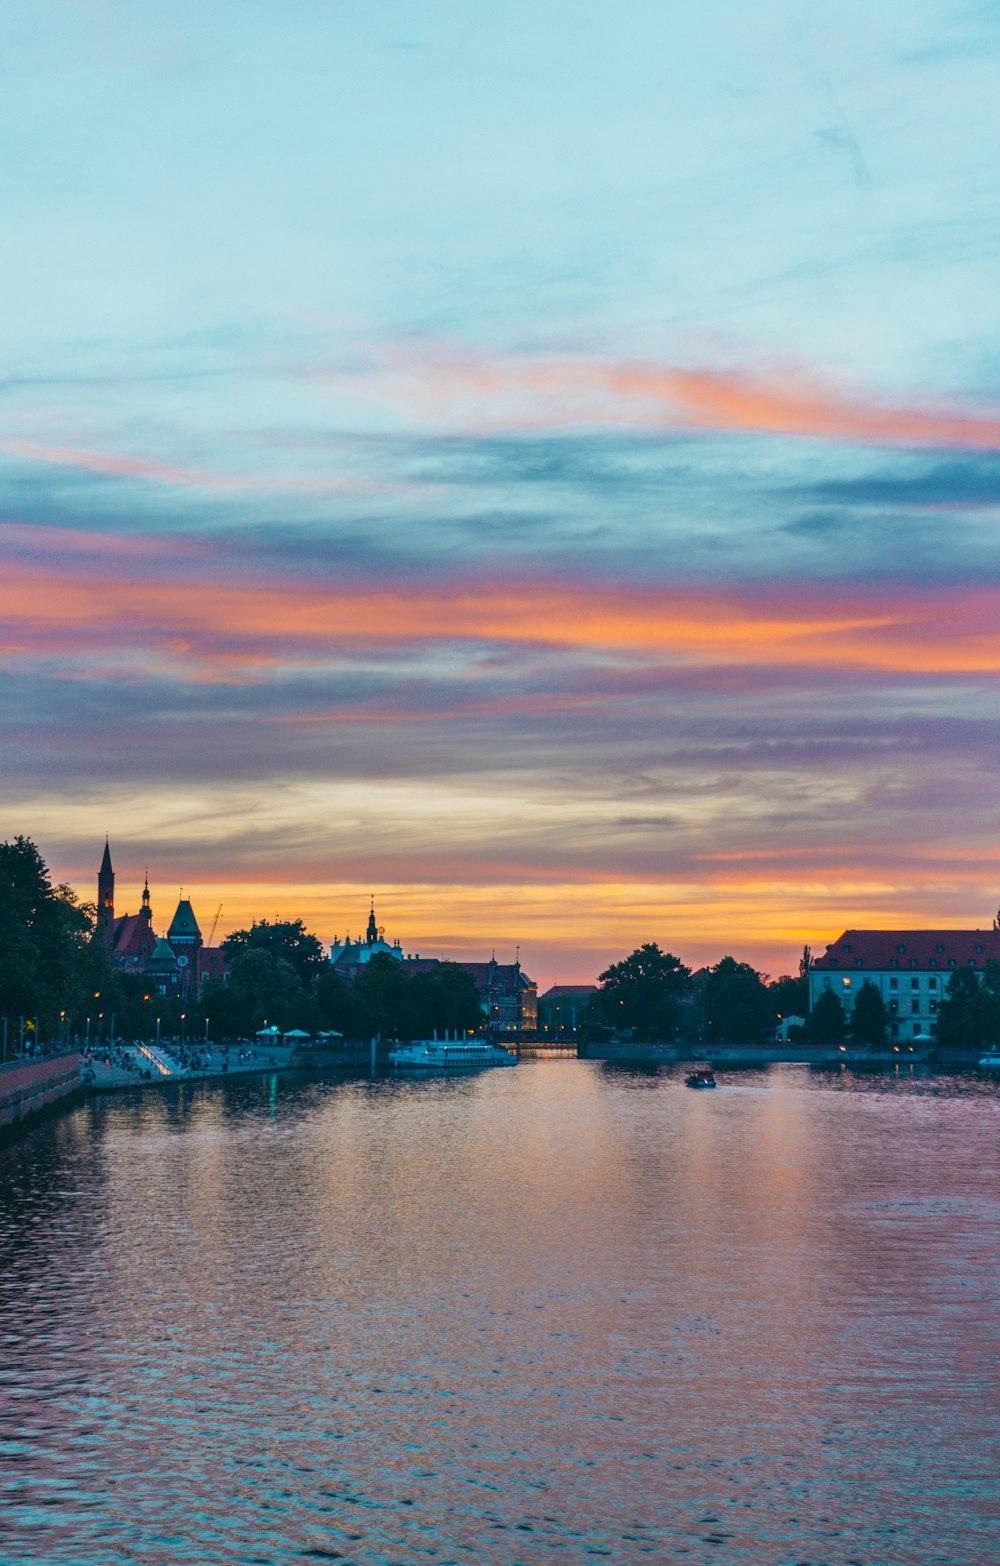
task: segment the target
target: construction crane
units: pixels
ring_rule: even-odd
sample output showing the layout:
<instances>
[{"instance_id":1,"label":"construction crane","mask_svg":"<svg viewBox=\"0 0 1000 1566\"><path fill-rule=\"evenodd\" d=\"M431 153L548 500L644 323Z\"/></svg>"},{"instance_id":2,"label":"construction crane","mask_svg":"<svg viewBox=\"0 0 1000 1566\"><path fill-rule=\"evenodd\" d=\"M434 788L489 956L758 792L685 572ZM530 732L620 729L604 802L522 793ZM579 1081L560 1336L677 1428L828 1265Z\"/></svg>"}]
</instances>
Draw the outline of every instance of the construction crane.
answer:
<instances>
[{"instance_id":1,"label":"construction crane","mask_svg":"<svg viewBox=\"0 0 1000 1566\"><path fill-rule=\"evenodd\" d=\"M222 911L223 906L220 902L220 904L214 918L206 945L211 948L215 933Z\"/></svg>"}]
</instances>

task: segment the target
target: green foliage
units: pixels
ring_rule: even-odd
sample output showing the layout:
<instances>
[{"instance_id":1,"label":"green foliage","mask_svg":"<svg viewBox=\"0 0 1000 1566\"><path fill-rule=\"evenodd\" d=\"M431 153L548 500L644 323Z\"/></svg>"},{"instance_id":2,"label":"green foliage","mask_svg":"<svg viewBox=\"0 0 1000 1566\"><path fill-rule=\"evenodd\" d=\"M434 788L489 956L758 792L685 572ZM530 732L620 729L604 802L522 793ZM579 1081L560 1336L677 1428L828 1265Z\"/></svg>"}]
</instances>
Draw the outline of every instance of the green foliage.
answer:
<instances>
[{"instance_id":1,"label":"green foliage","mask_svg":"<svg viewBox=\"0 0 1000 1566\"><path fill-rule=\"evenodd\" d=\"M838 995L831 989L824 989L818 998L807 1021L806 1030L807 1041L811 1045L823 1047L838 1047L845 1040L845 1022L844 1009Z\"/></svg>"},{"instance_id":2,"label":"green foliage","mask_svg":"<svg viewBox=\"0 0 1000 1566\"><path fill-rule=\"evenodd\" d=\"M89 995L103 988L107 973L106 956L91 943L94 915L92 907L80 903L71 888L61 885L53 888L45 862L32 840L22 836L0 845L0 1014L13 1019L21 1016L39 1019L39 1031L44 1041L59 1037L61 1012L70 1019L85 1007Z\"/></svg>"},{"instance_id":3,"label":"green foliage","mask_svg":"<svg viewBox=\"0 0 1000 1566\"><path fill-rule=\"evenodd\" d=\"M306 930L302 920L272 922L265 920L254 922L250 928L234 932L222 942L222 948L230 965L242 953L262 951L284 960L292 966L303 989L310 991L326 965L324 949L318 938Z\"/></svg>"},{"instance_id":4,"label":"green foliage","mask_svg":"<svg viewBox=\"0 0 1000 1566\"><path fill-rule=\"evenodd\" d=\"M772 1012L772 1019L776 1024L780 1019L792 1016L807 1017L809 1008L809 982L807 973L801 973L797 976L783 975L767 986Z\"/></svg>"},{"instance_id":5,"label":"green foliage","mask_svg":"<svg viewBox=\"0 0 1000 1566\"><path fill-rule=\"evenodd\" d=\"M293 962L266 946L248 945L237 949L230 963L226 981L205 984L199 1010L210 1018L210 1030L220 1037L249 1037L266 1025L275 1025L282 1030L298 1028L311 1033L319 1023L315 999L304 988Z\"/></svg>"},{"instance_id":6,"label":"green foliage","mask_svg":"<svg viewBox=\"0 0 1000 1566\"><path fill-rule=\"evenodd\" d=\"M701 1003L706 1029L706 1038L710 1043L747 1044L759 1042L771 1032L775 1020L773 1002L758 972L748 964L726 956L708 972L701 994Z\"/></svg>"},{"instance_id":7,"label":"green foliage","mask_svg":"<svg viewBox=\"0 0 1000 1566\"><path fill-rule=\"evenodd\" d=\"M662 952L656 943L647 943L599 975L600 989L592 996L587 1009L587 1023L619 1032L629 1030L642 1037L667 1040L675 1035L680 1018L682 1003L690 988L690 970L674 955Z\"/></svg>"},{"instance_id":8,"label":"green foliage","mask_svg":"<svg viewBox=\"0 0 1000 1566\"><path fill-rule=\"evenodd\" d=\"M1000 967L992 959L988 964L981 983L974 969L955 969L951 977L938 1014L937 1042L944 1048L976 1048L993 1047L1000 1044Z\"/></svg>"},{"instance_id":9,"label":"green foliage","mask_svg":"<svg viewBox=\"0 0 1000 1566\"><path fill-rule=\"evenodd\" d=\"M890 1021L890 1016L879 989L870 981L865 981L855 997L850 1027L852 1042L860 1047L878 1049L886 1044Z\"/></svg>"}]
</instances>

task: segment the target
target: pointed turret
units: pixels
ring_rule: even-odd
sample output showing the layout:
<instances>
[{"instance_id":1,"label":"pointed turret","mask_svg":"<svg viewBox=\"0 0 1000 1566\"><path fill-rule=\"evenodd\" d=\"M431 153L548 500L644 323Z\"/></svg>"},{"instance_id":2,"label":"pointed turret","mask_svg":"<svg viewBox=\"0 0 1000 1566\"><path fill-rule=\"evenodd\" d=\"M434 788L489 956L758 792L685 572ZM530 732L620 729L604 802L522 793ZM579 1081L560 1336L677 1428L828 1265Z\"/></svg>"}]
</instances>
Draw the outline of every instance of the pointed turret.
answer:
<instances>
[{"instance_id":1,"label":"pointed turret","mask_svg":"<svg viewBox=\"0 0 1000 1566\"><path fill-rule=\"evenodd\" d=\"M143 890L140 917L146 925L151 925L152 917L149 885L148 882L148 868L145 875L144 889Z\"/></svg>"},{"instance_id":2,"label":"pointed turret","mask_svg":"<svg viewBox=\"0 0 1000 1566\"><path fill-rule=\"evenodd\" d=\"M106 836L105 847L98 875L98 887L96 932L110 951L113 938L114 922L114 891L115 877L110 854L109 840Z\"/></svg>"},{"instance_id":3,"label":"pointed turret","mask_svg":"<svg viewBox=\"0 0 1000 1566\"><path fill-rule=\"evenodd\" d=\"M379 935L374 908L373 899L368 923L366 939L369 946L373 946L379 940Z\"/></svg>"}]
</instances>

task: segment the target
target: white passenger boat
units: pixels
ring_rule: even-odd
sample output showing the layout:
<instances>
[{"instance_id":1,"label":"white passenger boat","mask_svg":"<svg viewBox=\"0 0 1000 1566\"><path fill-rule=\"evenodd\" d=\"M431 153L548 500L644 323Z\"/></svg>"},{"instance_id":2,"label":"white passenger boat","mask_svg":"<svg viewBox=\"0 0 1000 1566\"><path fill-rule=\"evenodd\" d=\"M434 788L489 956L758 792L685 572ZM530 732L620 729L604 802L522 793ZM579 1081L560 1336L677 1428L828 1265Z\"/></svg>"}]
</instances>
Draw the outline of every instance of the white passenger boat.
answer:
<instances>
[{"instance_id":1,"label":"white passenger boat","mask_svg":"<svg viewBox=\"0 0 1000 1566\"><path fill-rule=\"evenodd\" d=\"M389 1063L396 1070L431 1070L501 1066L513 1066L517 1064L517 1055L497 1044L467 1039L439 1040L435 1038L400 1046L389 1052Z\"/></svg>"}]
</instances>

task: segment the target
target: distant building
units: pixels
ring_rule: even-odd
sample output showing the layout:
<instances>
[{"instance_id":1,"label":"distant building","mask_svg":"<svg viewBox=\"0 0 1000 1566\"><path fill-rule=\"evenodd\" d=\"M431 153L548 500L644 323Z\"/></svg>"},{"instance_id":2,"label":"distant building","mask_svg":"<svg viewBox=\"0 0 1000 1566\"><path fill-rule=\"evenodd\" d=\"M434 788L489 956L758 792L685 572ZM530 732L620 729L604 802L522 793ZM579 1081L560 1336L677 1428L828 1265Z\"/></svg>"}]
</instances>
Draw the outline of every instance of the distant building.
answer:
<instances>
[{"instance_id":1,"label":"distant building","mask_svg":"<svg viewBox=\"0 0 1000 1566\"><path fill-rule=\"evenodd\" d=\"M336 935L331 946L330 963L335 973L348 980L353 979L374 956L385 955L402 962L404 954L399 942L391 944L385 941L383 930L377 926L373 900L364 940L352 941L348 934L342 943Z\"/></svg>"},{"instance_id":2,"label":"distant building","mask_svg":"<svg viewBox=\"0 0 1000 1566\"><path fill-rule=\"evenodd\" d=\"M537 986L522 970L519 962L508 964L497 963L494 956L489 962L456 961L456 965L468 972L475 982L483 1015L483 1028L489 1035L507 1037L534 1036L537 1029ZM336 936L331 946L330 963L333 971L348 982L357 977L374 956L384 955L400 963L407 974L430 973L441 963L439 958L405 954L399 941L389 944L377 922L373 902L364 940L352 941L348 935L342 942Z\"/></svg>"},{"instance_id":3,"label":"distant building","mask_svg":"<svg viewBox=\"0 0 1000 1566\"><path fill-rule=\"evenodd\" d=\"M108 840L99 870L96 933L107 949L112 966L121 971L146 974L158 995L195 999L207 977L224 977L226 964L223 949L206 947L190 901L181 897L165 938L158 939L154 931L148 875L145 882L138 914L115 916L115 877Z\"/></svg>"},{"instance_id":4,"label":"distant building","mask_svg":"<svg viewBox=\"0 0 1000 1566\"><path fill-rule=\"evenodd\" d=\"M554 985L537 998L539 1037L544 1038L575 1038L580 1020L591 996L598 991L599 986L594 983L570 985Z\"/></svg>"},{"instance_id":5,"label":"distant building","mask_svg":"<svg viewBox=\"0 0 1000 1566\"><path fill-rule=\"evenodd\" d=\"M538 1025L537 986L523 971L519 961L509 964L499 964L494 957L488 962L458 962L459 966L471 975L476 985L484 1018L483 1030L490 1037L505 1038L532 1037L536 1034Z\"/></svg>"},{"instance_id":6,"label":"distant building","mask_svg":"<svg viewBox=\"0 0 1000 1566\"><path fill-rule=\"evenodd\" d=\"M873 983L881 994L893 1021L893 1038L903 1041L936 1036L937 1013L951 974L960 968L971 969L981 979L989 960L1000 962L1000 930L846 930L813 964L809 974L811 1008L826 989L839 997L849 1019L856 995L866 981Z\"/></svg>"}]
</instances>

